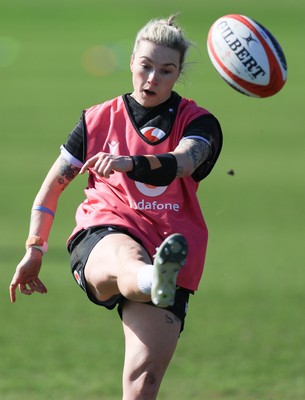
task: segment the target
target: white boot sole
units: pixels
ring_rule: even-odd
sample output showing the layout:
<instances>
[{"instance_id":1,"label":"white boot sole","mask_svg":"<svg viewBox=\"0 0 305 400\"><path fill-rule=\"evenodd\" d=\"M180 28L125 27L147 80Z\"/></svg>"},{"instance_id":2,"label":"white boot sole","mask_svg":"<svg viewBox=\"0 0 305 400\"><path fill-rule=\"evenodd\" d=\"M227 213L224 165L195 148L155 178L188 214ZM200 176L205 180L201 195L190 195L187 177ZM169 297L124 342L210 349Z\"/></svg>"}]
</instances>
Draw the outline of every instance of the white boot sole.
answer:
<instances>
[{"instance_id":1,"label":"white boot sole","mask_svg":"<svg viewBox=\"0 0 305 400\"><path fill-rule=\"evenodd\" d=\"M154 266L155 266L151 292L152 301L157 307L165 308L173 305L175 300L176 287L176 283L178 272L185 262L187 254L187 240L180 234L172 234L164 240L160 247L157 250L154 260Z\"/></svg>"}]
</instances>

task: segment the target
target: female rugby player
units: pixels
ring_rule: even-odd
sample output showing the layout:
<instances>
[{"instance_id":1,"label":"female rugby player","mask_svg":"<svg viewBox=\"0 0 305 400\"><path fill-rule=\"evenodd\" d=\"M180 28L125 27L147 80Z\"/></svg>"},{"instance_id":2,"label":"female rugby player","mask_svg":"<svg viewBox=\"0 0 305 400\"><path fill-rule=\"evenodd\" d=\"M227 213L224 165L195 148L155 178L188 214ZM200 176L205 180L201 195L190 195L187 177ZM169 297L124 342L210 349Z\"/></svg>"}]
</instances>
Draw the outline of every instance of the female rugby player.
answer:
<instances>
[{"instance_id":1,"label":"female rugby player","mask_svg":"<svg viewBox=\"0 0 305 400\"><path fill-rule=\"evenodd\" d=\"M162 379L175 350L183 326L189 298L197 289L203 271L208 233L196 194L199 184L211 171L219 155L223 143L220 125L214 116L191 100L181 97L173 88L184 68L186 54L189 44L180 28L174 22L175 16L167 19L152 20L138 32L130 62L133 88L131 92L86 109L65 144L61 146L61 153L49 171L34 201L25 255L17 267L10 286L11 301L15 303L17 287L25 296L35 292L46 293L47 289L39 278L39 274L59 197L65 188L80 174L88 173L88 184L85 190L86 198L76 211L76 225L67 242L73 276L92 302L110 309L117 307L122 323L125 340L125 356L123 372L123 400L156 399Z\"/></svg>"}]
</instances>

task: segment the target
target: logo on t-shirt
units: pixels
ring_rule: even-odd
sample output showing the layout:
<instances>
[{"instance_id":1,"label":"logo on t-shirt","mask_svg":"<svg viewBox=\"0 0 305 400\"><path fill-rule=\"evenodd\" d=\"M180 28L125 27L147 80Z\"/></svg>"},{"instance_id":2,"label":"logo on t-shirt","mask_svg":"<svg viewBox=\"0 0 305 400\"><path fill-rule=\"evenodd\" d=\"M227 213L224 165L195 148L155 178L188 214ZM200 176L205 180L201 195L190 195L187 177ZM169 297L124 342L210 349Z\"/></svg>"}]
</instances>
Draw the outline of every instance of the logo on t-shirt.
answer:
<instances>
[{"instance_id":1,"label":"logo on t-shirt","mask_svg":"<svg viewBox=\"0 0 305 400\"><path fill-rule=\"evenodd\" d=\"M114 141L108 142L109 150L110 154L114 155L119 144L119 143L113 140Z\"/></svg>"},{"instance_id":2,"label":"logo on t-shirt","mask_svg":"<svg viewBox=\"0 0 305 400\"><path fill-rule=\"evenodd\" d=\"M166 136L166 133L160 129L155 127L145 127L140 130L143 135L147 139L151 142L156 142L160 140L165 136Z\"/></svg>"},{"instance_id":3,"label":"logo on t-shirt","mask_svg":"<svg viewBox=\"0 0 305 400\"><path fill-rule=\"evenodd\" d=\"M144 198L141 200L136 202L134 201L131 202L131 207L135 209L142 210L149 210L160 211L169 210L177 212L181 209L178 203L174 203L170 202L166 203L155 201L157 200L150 201ZM159 196L165 192L168 186L154 186L136 181L135 180L135 184L138 190L143 194L148 197L155 197Z\"/></svg>"},{"instance_id":4,"label":"logo on t-shirt","mask_svg":"<svg viewBox=\"0 0 305 400\"><path fill-rule=\"evenodd\" d=\"M143 194L150 197L155 197L160 195L166 191L167 187L168 186L155 186L135 181L135 184L138 190Z\"/></svg>"}]
</instances>

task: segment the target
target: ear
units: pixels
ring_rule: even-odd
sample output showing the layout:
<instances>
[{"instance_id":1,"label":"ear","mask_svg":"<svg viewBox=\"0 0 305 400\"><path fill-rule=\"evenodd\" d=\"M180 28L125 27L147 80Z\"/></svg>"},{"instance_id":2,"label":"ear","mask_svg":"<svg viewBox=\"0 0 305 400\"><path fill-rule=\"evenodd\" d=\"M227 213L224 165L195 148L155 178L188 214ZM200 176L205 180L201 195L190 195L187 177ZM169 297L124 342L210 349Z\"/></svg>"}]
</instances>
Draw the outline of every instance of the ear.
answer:
<instances>
[{"instance_id":1,"label":"ear","mask_svg":"<svg viewBox=\"0 0 305 400\"><path fill-rule=\"evenodd\" d=\"M133 72L133 68L134 58L134 54L131 55L130 64L130 68L131 72Z\"/></svg>"}]
</instances>

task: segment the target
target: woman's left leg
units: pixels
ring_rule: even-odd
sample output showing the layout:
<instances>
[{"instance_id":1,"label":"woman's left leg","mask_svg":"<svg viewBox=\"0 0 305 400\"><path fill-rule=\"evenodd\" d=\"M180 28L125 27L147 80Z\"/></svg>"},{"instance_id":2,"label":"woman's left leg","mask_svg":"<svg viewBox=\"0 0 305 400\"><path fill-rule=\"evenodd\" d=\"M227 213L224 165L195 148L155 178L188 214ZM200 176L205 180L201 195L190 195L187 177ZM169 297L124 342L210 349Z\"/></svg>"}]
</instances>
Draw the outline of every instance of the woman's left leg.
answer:
<instances>
[{"instance_id":1,"label":"woman's left leg","mask_svg":"<svg viewBox=\"0 0 305 400\"><path fill-rule=\"evenodd\" d=\"M143 303L135 302L126 300L123 307L122 319L125 338L125 358L123 374L123 400L156 400L161 382L171 359L175 351L180 332L181 322L175 315L167 310Z\"/></svg>"}]
</instances>

